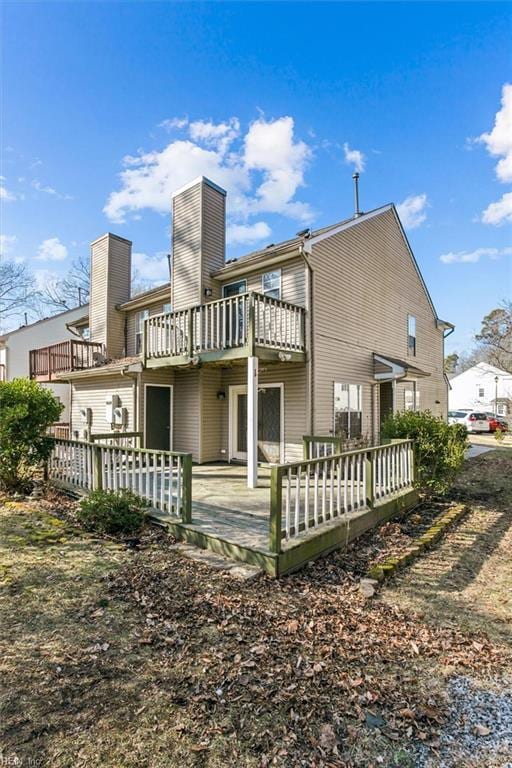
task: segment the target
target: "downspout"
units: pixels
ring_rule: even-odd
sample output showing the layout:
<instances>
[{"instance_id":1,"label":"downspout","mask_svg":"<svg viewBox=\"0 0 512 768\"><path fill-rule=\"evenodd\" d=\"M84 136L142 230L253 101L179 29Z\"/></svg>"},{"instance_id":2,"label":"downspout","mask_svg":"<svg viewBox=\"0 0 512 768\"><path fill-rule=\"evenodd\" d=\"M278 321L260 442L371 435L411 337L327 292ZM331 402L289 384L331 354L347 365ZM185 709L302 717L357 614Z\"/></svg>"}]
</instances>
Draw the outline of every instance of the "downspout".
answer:
<instances>
[{"instance_id":1,"label":"downspout","mask_svg":"<svg viewBox=\"0 0 512 768\"><path fill-rule=\"evenodd\" d=\"M307 368L308 400L308 430L310 435L314 434L314 387L313 364L314 359L313 340L313 268L305 252L303 241L299 247L300 254L304 261L307 271L306 300L308 340L307 341Z\"/></svg>"},{"instance_id":2,"label":"downspout","mask_svg":"<svg viewBox=\"0 0 512 768\"><path fill-rule=\"evenodd\" d=\"M140 372L131 372L124 368L121 371L121 377L127 377L132 379L134 384L133 399L134 431L138 432L139 430L140 419L139 408L139 392L140 388L139 385L141 374Z\"/></svg>"}]
</instances>

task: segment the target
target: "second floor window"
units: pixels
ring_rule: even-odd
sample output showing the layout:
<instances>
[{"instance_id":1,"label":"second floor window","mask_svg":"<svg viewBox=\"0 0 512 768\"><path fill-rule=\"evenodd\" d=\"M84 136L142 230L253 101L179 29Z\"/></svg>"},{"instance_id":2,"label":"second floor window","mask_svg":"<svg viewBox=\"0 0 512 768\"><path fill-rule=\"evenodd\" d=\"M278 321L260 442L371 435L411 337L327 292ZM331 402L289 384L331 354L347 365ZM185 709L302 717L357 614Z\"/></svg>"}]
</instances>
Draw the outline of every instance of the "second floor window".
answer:
<instances>
[{"instance_id":1,"label":"second floor window","mask_svg":"<svg viewBox=\"0 0 512 768\"><path fill-rule=\"evenodd\" d=\"M478 396L480 399L484 398L485 394L485 390L484 387L479 387L478 390Z\"/></svg>"},{"instance_id":2,"label":"second floor window","mask_svg":"<svg viewBox=\"0 0 512 768\"><path fill-rule=\"evenodd\" d=\"M281 269L263 274L262 279L262 293L276 299L281 299Z\"/></svg>"},{"instance_id":3,"label":"second floor window","mask_svg":"<svg viewBox=\"0 0 512 768\"><path fill-rule=\"evenodd\" d=\"M416 320L415 316L408 315L407 325L408 329L408 345L407 343L408 350L408 354L415 356L416 354Z\"/></svg>"},{"instance_id":4,"label":"second floor window","mask_svg":"<svg viewBox=\"0 0 512 768\"><path fill-rule=\"evenodd\" d=\"M358 384L349 384L334 382L334 432L336 436L346 439L356 438L362 436L362 386Z\"/></svg>"},{"instance_id":5,"label":"second floor window","mask_svg":"<svg viewBox=\"0 0 512 768\"><path fill-rule=\"evenodd\" d=\"M144 320L149 317L149 309L145 309L137 313L136 318L135 341L135 352L138 356L142 351L142 344L144 328Z\"/></svg>"}]
</instances>

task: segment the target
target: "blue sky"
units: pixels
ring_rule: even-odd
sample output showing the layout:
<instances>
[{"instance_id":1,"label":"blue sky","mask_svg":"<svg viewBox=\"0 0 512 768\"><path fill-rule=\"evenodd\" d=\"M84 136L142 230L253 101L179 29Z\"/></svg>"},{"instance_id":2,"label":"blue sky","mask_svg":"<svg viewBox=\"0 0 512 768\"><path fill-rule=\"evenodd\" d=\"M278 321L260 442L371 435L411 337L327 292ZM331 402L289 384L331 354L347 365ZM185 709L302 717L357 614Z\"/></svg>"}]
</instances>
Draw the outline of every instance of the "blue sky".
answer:
<instances>
[{"instance_id":1,"label":"blue sky","mask_svg":"<svg viewBox=\"0 0 512 768\"><path fill-rule=\"evenodd\" d=\"M203 172L229 190L229 256L235 256L287 237L307 225L320 226L349 216L353 211L351 174L355 166L361 169L361 206L365 211L391 201L400 204L408 235L440 316L457 324L447 349L467 350L483 315L511 293L512 147L512 81L510 43L512 10L506 3L207 3L39 3L3 4L3 58L2 237L4 252L31 265L41 283L67 271L73 258L88 253L88 243L107 229L133 240L139 274L149 280L165 280L169 235L169 200L172 190Z\"/></svg>"}]
</instances>

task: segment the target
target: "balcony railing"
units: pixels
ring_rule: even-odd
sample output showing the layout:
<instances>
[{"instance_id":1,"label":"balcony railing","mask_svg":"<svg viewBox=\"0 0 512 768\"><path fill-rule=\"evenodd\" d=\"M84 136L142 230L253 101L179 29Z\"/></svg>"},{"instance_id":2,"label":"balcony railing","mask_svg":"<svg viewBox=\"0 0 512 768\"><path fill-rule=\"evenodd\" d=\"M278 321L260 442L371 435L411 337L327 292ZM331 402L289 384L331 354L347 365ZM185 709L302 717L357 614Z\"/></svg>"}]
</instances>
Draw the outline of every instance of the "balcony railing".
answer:
<instances>
[{"instance_id":1,"label":"balcony railing","mask_svg":"<svg viewBox=\"0 0 512 768\"><path fill-rule=\"evenodd\" d=\"M189 309L152 316L145 320L143 353L146 360L154 360L160 358L192 358L196 356L212 357L230 350L239 350L241 356L256 354L255 348L271 349L286 353L305 353L305 308L256 293L245 293L239 295L195 306Z\"/></svg>"},{"instance_id":2,"label":"balcony railing","mask_svg":"<svg viewBox=\"0 0 512 768\"><path fill-rule=\"evenodd\" d=\"M41 380L51 380L56 374L90 368L96 364L95 353L103 353L103 347L101 343L92 342L76 339L70 339L63 342L29 351L29 362L30 378Z\"/></svg>"}]
</instances>

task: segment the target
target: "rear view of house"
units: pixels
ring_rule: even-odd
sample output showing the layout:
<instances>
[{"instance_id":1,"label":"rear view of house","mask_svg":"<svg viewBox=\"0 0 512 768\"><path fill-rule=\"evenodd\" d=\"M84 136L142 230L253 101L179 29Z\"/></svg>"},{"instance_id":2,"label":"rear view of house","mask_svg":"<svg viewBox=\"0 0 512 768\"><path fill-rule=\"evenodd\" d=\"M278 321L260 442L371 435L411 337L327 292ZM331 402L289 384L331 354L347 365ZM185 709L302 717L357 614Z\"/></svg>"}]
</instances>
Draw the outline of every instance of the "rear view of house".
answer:
<instances>
[{"instance_id":1,"label":"rear view of house","mask_svg":"<svg viewBox=\"0 0 512 768\"><path fill-rule=\"evenodd\" d=\"M233 261L225 258L225 218L226 192L203 176L175 193L172 199L172 282L136 296L130 296L131 242L109 233L91 243L90 343L102 348L91 366L58 374L71 384L71 434L80 440L94 433L140 432L145 447L190 452L195 462L246 462L249 485L257 484L258 463L277 463L302 458L304 435L338 436L346 446L377 442L382 421L393 410L428 409L445 418L447 410L447 383L443 374L444 334L451 326L438 318L393 204L348 218L322 230L306 232Z\"/></svg>"}]
</instances>

